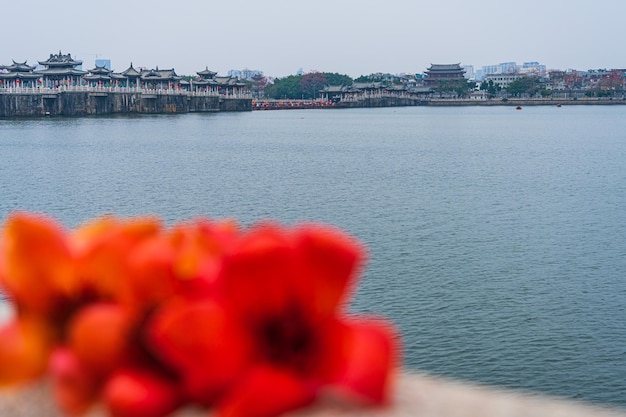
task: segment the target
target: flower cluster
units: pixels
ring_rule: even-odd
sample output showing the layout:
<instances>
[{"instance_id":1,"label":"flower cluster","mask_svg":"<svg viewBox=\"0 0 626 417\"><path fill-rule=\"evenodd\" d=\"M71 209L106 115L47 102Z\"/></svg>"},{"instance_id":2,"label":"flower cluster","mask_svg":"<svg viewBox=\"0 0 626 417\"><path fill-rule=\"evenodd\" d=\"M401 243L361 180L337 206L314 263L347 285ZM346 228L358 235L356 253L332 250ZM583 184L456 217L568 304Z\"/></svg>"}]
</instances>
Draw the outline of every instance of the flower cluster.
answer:
<instances>
[{"instance_id":1,"label":"flower cluster","mask_svg":"<svg viewBox=\"0 0 626 417\"><path fill-rule=\"evenodd\" d=\"M15 317L0 327L0 386L15 384L46 376L51 380L54 395L63 412L79 416L96 403L102 403L113 417L163 417L188 404L211 407L222 417L270 417L310 404L321 395L331 395L365 404L385 404L398 355L397 339L391 326L382 319L351 316L344 309L365 255L359 243L340 231L324 225L283 226L275 224L261 224L242 230L233 222L198 219L166 228L158 219L101 217L69 232L52 219L27 213L15 213L7 219L0 236L0 289L14 303Z\"/></svg>"}]
</instances>

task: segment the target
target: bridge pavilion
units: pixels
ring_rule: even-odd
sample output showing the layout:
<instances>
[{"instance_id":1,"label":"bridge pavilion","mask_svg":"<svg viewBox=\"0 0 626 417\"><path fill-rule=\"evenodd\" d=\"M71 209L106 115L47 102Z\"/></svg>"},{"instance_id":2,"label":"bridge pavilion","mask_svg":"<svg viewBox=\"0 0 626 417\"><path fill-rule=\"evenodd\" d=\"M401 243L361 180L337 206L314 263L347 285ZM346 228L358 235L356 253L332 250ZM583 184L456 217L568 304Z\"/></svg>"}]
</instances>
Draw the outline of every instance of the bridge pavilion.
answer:
<instances>
[{"instance_id":1,"label":"bridge pavilion","mask_svg":"<svg viewBox=\"0 0 626 417\"><path fill-rule=\"evenodd\" d=\"M50 57L44 61L38 61L40 65L46 66L45 69L35 71L42 79L42 83L44 87L53 88L61 86L81 86L83 79L89 72L75 68L82 65L82 61L74 60L69 53L64 55L59 50L59 54L50 54Z\"/></svg>"},{"instance_id":2,"label":"bridge pavilion","mask_svg":"<svg viewBox=\"0 0 626 417\"><path fill-rule=\"evenodd\" d=\"M26 61L22 62L17 62L13 60L13 65L0 66L0 87L8 88L17 87L34 87L38 85L40 76L39 74L33 72L36 67L34 66L27 65Z\"/></svg>"}]
</instances>

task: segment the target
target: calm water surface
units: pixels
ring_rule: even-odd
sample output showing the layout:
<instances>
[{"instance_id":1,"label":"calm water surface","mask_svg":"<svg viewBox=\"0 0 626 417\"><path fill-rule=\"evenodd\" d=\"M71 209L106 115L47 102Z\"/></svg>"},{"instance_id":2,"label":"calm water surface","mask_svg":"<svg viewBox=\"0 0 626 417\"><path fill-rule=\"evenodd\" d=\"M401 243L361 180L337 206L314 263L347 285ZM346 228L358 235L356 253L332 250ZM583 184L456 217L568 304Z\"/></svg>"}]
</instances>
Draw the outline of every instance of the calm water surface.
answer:
<instances>
[{"instance_id":1,"label":"calm water surface","mask_svg":"<svg viewBox=\"0 0 626 417\"><path fill-rule=\"evenodd\" d=\"M171 222L199 215L235 218L246 224L270 217L286 223L311 220L336 224L360 238L369 248L369 263L351 309L383 314L395 321L405 340L405 367L477 382L526 389L626 408L626 106L567 106L561 107L526 107L520 112L510 107L422 108L281 111L226 114L27 120L0 120L0 218L17 209L48 213L71 228L92 217L110 212L125 215L156 213Z\"/></svg>"}]
</instances>

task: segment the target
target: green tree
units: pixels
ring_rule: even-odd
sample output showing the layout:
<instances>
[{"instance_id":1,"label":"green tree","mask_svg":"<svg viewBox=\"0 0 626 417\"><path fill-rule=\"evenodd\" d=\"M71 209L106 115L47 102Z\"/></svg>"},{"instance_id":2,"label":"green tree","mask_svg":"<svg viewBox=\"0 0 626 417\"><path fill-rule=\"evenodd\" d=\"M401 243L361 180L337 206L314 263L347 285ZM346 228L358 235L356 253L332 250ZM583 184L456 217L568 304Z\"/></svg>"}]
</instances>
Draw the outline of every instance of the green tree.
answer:
<instances>
[{"instance_id":1,"label":"green tree","mask_svg":"<svg viewBox=\"0 0 626 417\"><path fill-rule=\"evenodd\" d=\"M266 86L265 91L265 95L270 98L277 99L289 98L294 99L301 98L302 94L303 94L301 89L300 80L302 76L296 75L291 75L289 76L275 79L273 83Z\"/></svg>"},{"instance_id":2,"label":"green tree","mask_svg":"<svg viewBox=\"0 0 626 417\"><path fill-rule=\"evenodd\" d=\"M492 80L486 81L488 80L484 80L481 84L480 86L480 90L485 91L491 96L494 96L497 92L501 90L501 86L497 84Z\"/></svg>"},{"instance_id":3,"label":"green tree","mask_svg":"<svg viewBox=\"0 0 626 417\"><path fill-rule=\"evenodd\" d=\"M456 94L457 97L467 97L472 89L475 88L475 83L471 81L464 79L443 79L438 81L438 85L433 90L439 93L452 94Z\"/></svg>"},{"instance_id":4,"label":"green tree","mask_svg":"<svg viewBox=\"0 0 626 417\"><path fill-rule=\"evenodd\" d=\"M300 82L300 87L302 95L302 98L313 99L318 97L320 90L324 88L328 84L328 80L325 74L320 72L312 72L302 75ZM299 96L294 98L300 98Z\"/></svg>"},{"instance_id":5,"label":"green tree","mask_svg":"<svg viewBox=\"0 0 626 417\"><path fill-rule=\"evenodd\" d=\"M378 74L371 74L369 75L362 75L354 80L354 82L360 83L381 82L382 80L382 75Z\"/></svg>"},{"instance_id":6,"label":"green tree","mask_svg":"<svg viewBox=\"0 0 626 417\"><path fill-rule=\"evenodd\" d=\"M303 75L290 75L282 78L278 78L264 87L266 97L274 99L286 99L317 98L319 95L319 91L328 85L351 85L353 82L352 78L346 75L334 73L311 72Z\"/></svg>"},{"instance_id":7,"label":"green tree","mask_svg":"<svg viewBox=\"0 0 626 417\"><path fill-rule=\"evenodd\" d=\"M347 86L351 85L354 81L352 78L347 75L335 73L324 73L328 81L328 85L336 86L340 86L344 85Z\"/></svg>"},{"instance_id":8,"label":"green tree","mask_svg":"<svg viewBox=\"0 0 626 417\"><path fill-rule=\"evenodd\" d=\"M525 95L531 96L538 92L540 87L539 82L539 78L532 76L528 76L526 77L522 77L509 83L506 88L508 93L513 96L518 97Z\"/></svg>"}]
</instances>

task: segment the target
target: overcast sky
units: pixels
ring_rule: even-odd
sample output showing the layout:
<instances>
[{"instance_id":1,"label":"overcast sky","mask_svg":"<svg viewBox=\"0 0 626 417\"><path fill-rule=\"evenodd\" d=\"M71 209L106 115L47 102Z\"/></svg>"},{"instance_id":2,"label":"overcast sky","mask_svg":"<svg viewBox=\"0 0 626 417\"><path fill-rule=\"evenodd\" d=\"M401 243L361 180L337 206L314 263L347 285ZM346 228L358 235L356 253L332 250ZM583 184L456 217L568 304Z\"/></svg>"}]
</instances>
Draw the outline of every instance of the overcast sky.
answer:
<instances>
[{"instance_id":1,"label":"overcast sky","mask_svg":"<svg viewBox=\"0 0 626 417\"><path fill-rule=\"evenodd\" d=\"M109 0L105 1L51 0L30 0L26 2L9 1L0 8L0 65L10 64L12 60L34 63L60 51L84 60L83 70L93 68L95 58L110 59L115 71L124 71L132 61L135 67L174 68L179 75L191 75L207 67L224 75L231 69L259 69L269 76L283 76L294 74L301 68L305 71L337 72L355 77L376 72L401 73L422 73L433 63L459 63L476 67L511 61L519 63L536 60L549 68L586 70L593 68L626 68L626 0L535 0L513 1L489 0L321 0L311 1L277 0L204 1L200 0Z\"/></svg>"}]
</instances>

